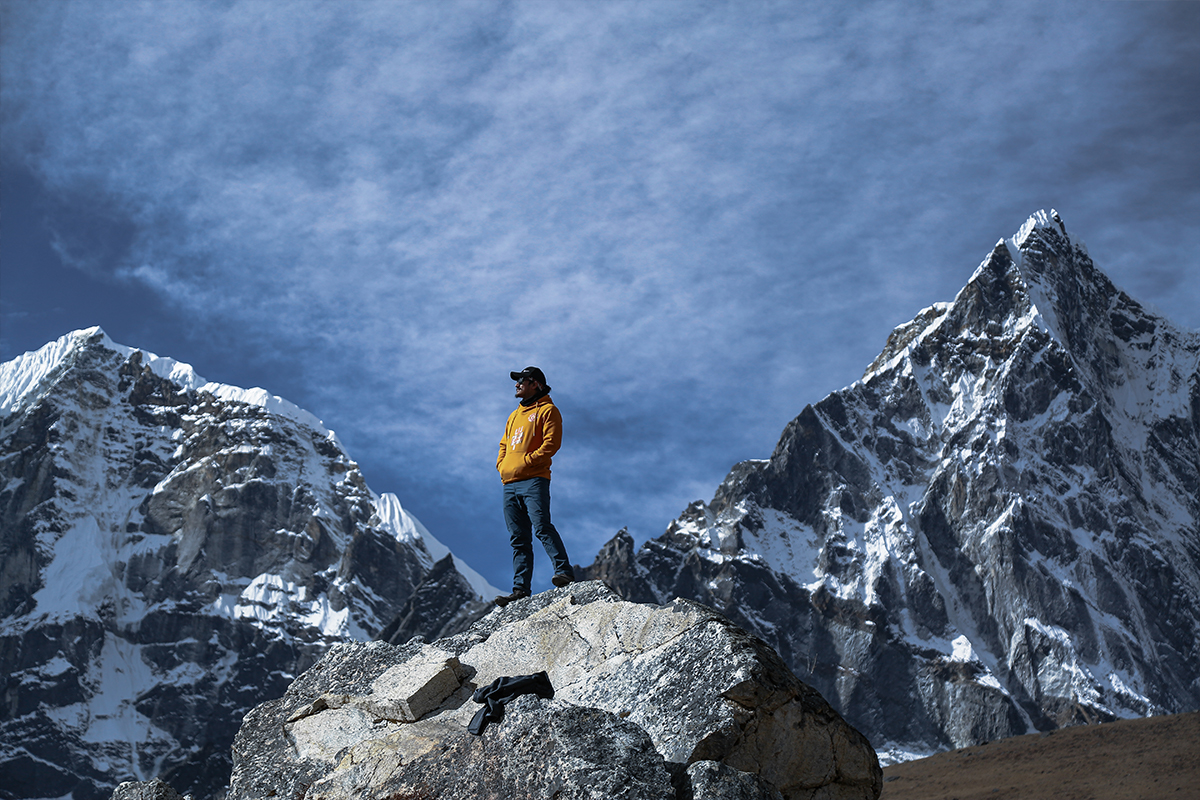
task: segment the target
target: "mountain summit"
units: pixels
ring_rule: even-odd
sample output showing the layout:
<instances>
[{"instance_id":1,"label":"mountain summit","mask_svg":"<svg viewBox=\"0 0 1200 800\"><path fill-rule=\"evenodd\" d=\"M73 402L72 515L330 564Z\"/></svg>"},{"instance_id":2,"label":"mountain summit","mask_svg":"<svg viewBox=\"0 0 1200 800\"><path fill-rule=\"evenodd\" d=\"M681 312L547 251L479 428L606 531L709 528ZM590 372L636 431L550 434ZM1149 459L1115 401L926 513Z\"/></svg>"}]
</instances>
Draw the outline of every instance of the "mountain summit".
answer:
<instances>
[{"instance_id":1,"label":"mountain summit","mask_svg":"<svg viewBox=\"0 0 1200 800\"><path fill-rule=\"evenodd\" d=\"M435 575L445 619L430 613L408 627L434 638L459 608L477 606L497 591L453 556L391 495L375 496L335 435L311 414L258 388L250 390L204 381L186 364L113 343L99 327L76 332L0 366L0 665L6 680L0 711L0 786L4 797L106 798L120 779L160 777L202 798L224 789L231 769L229 750L243 713L280 693L335 642L371 639L404 612L411 598L432 592L428 582Z\"/></svg>"},{"instance_id":2,"label":"mountain summit","mask_svg":"<svg viewBox=\"0 0 1200 800\"><path fill-rule=\"evenodd\" d=\"M605 579L630 600L662 602L678 594L711 605L775 646L798 675L817 689L890 760L1070 724L1200 709L1200 332L1182 330L1117 290L1054 213L1038 212L1010 239L999 241L952 303L931 306L897 329L861 380L804 409L785 429L770 459L736 464L709 503L695 502L658 537L636 551L625 531L608 543L584 575Z\"/></svg>"}]
</instances>

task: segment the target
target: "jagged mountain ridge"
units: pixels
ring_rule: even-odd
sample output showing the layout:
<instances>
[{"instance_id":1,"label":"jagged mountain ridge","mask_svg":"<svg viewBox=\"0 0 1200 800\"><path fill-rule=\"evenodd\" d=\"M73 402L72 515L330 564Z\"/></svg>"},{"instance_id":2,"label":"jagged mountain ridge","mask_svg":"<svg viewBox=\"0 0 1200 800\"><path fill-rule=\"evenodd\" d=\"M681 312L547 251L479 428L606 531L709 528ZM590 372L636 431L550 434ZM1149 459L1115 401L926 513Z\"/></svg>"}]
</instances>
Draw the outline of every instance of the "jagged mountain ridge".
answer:
<instances>
[{"instance_id":1,"label":"jagged mountain ridge","mask_svg":"<svg viewBox=\"0 0 1200 800\"><path fill-rule=\"evenodd\" d=\"M221 791L229 779L231 742L245 711L278 694L334 642L375 637L420 593L454 598L453 611L409 623L415 632L436 636L459 607L471 608L494 589L445 549L391 495L375 496L335 436L310 413L265 392L205 382L189 366L113 343L99 328L76 332L0 367L0 665L6 677L0 727L0 796L99 798L122 779L160 776L200 799Z\"/></svg>"},{"instance_id":2,"label":"jagged mountain ridge","mask_svg":"<svg viewBox=\"0 0 1200 800\"><path fill-rule=\"evenodd\" d=\"M1195 710L1200 698L1200 333L1181 330L1118 291L1067 233L1058 214L1039 212L1010 240L1000 240L953 302L932 306L895 331L862 380L806 408L786 428L770 459L736 464L709 503L695 502L659 537L637 549L626 532L609 541L585 575L605 579L629 599L660 602L676 594L710 604L777 647L796 674L819 689L889 760L1082 721Z\"/></svg>"}]
</instances>

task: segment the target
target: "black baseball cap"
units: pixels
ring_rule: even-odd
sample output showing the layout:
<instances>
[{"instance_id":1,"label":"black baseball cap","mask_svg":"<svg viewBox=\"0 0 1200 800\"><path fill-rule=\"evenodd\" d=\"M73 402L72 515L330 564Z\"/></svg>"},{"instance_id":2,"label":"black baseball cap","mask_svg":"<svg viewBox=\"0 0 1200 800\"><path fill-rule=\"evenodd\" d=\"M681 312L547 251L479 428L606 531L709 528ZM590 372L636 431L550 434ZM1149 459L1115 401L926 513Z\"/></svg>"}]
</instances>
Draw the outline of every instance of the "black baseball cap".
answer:
<instances>
[{"instance_id":1,"label":"black baseball cap","mask_svg":"<svg viewBox=\"0 0 1200 800\"><path fill-rule=\"evenodd\" d=\"M545 386L546 380L542 370L534 366L529 366L518 372L510 372L510 376L513 381L518 381L524 378L532 379Z\"/></svg>"}]
</instances>

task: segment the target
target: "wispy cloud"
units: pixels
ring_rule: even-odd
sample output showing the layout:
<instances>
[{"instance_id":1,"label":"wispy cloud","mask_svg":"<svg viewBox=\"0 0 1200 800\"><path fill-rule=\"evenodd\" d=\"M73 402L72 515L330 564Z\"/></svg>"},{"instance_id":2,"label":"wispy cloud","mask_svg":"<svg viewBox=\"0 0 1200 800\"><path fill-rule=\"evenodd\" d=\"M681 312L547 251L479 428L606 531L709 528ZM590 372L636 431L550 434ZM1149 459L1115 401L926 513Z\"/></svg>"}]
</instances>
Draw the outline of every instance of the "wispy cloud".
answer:
<instances>
[{"instance_id":1,"label":"wispy cloud","mask_svg":"<svg viewBox=\"0 0 1200 800\"><path fill-rule=\"evenodd\" d=\"M560 470L579 561L620 524L660 525L738 458L766 455L784 422L807 403L856 378L894 325L955 292L991 245L1039 207L1056 205L1119 282L1191 325L1200 324L1197 251L1196 13L1173 4L867 4L271 2L39 3L17 0L4 10L4 158L28 164L52 194L129 230L127 240L63 229L63 252L96 275L122 275L158 291L197 330L213 326L295 382L279 388L324 416L380 475L413 489L452 545L495 527L490 461L510 399L506 371L533 362L545 367L571 425Z\"/></svg>"}]
</instances>

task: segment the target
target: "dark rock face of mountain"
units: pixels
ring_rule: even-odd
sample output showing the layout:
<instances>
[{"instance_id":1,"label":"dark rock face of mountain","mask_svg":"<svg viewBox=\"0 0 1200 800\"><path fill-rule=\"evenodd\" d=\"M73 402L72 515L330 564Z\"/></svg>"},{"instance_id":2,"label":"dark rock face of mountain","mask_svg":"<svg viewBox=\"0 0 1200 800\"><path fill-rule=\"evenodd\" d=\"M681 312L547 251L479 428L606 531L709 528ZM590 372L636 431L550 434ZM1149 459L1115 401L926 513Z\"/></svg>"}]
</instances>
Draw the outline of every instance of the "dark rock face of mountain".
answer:
<instances>
[{"instance_id":1,"label":"dark rock face of mountain","mask_svg":"<svg viewBox=\"0 0 1200 800\"><path fill-rule=\"evenodd\" d=\"M160 779L153 779L149 781L134 781L122 782L113 792L111 800L185 800L185 798Z\"/></svg>"},{"instance_id":2,"label":"dark rock face of mountain","mask_svg":"<svg viewBox=\"0 0 1200 800\"><path fill-rule=\"evenodd\" d=\"M478 597L469 583L454 565L453 557L448 555L436 563L410 595L394 619L378 635L376 639L398 645L405 644L416 636L425 639L443 638L465 630L491 610L493 604Z\"/></svg>"},{"instance_id":3,"label":"dark rock face of mountain","mask_svg":"<svg viewBox=\"0 0 1200 800\"><path fill-rule=\"evenodd\" d=\"M624 602L597 581L552 590L491 611L463 633L427 644L416 639L403 645L349 643L337 645L278 697L249 712L234 744L234 770L228 800L302 796L310 800L352 800L430 797L463 800L506 797L649 800L876 800L882 786L882 772L870 743L843 720L817 692L797 679L770 648L710 609L682 600L662 607ZM519 695L476 737L467 730L480 706L473 695L501 677L545 672L554 697Z\"/></svg>"},{"instance_id":4,"label":"dark rock face of mountain","mask_svg":"<svg viewBox=\"0 0 1200 800\"><path fill-rule=\"evenodd\" d=\"M1143 308L1111 284L1053 215L1036 214L1013 239L1000 242L952 303L933 306L896 330L862 380L805 409L785 429L771 459L736 464L709 503L695 502L662 535L637 549L625 531L609 542L582 575L603 579L627 598L651 603L682 595L712 606L775 646L793 670L825 695L884 754L922 753L1081 722L1197 709L1200 697L1200 333L1184 331Z\"/></svg>"},{"instance_id":5,"label":"dark rock face of mountain","mask_svg":"<svg viewBox=\"0 0 1200 800\"><path fill-rule=\"evenodd\" d=\"M314 417L274 397L201 382L188 367L113 344L99 329L76 333L3 367L4 418L0 423L0 668L4 677L0 724L0 796L106 798L119 780L160 776L180 790L206 798L228 784L231 742L244 713L266 698L277 696L336 641L373 638L417 594L434 564L421 539L403 536L381 516L381 505L338 442ZM450 563L439 571L445 606L407 624L412 632L434 636L473 594Z\"/></svg>"}]
</instances>

